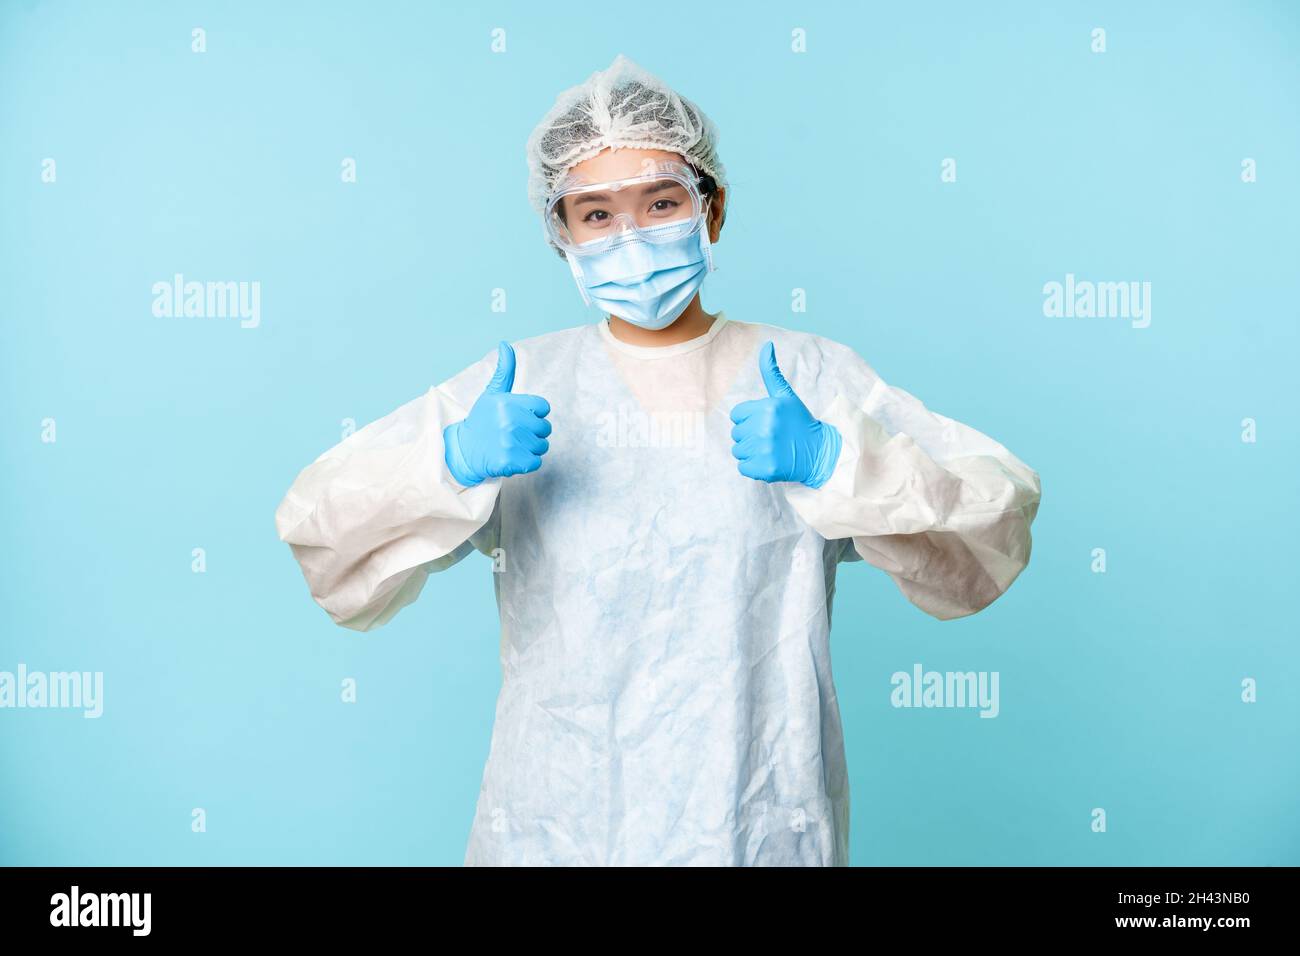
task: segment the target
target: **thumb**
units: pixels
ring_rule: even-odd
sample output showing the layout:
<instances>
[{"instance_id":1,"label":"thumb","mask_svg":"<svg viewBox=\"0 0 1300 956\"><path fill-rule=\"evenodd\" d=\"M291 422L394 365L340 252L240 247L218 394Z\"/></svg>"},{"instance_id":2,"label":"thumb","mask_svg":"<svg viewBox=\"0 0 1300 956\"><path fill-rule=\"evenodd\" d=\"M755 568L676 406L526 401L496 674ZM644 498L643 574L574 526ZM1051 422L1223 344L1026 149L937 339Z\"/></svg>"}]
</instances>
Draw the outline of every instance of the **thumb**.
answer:
<instances>
[{"instance_id":1,"label":"thumb","mask_svg":"<svg viewBox=\"0 0 1300 956\"><path fill-rule=\"evenodd\" d=\"M496 369L485 390L486 393L510 393L513 387L516 367L516 357L513 349L507 341L500 341L498 348L498 356Z\"/></svg>"},{"instance_id":2,"label":"thumb","mask_svg":"<svg viewBox=\"0 0 1300 956\"><path fill-rule=\"evenodd\" d=\"M786 380L779 367L776 360L773 342L767 341L760 350L759 363L760 371L769 396L774 397L794 394L793 389Z\"/></svg>"}]
</instances>

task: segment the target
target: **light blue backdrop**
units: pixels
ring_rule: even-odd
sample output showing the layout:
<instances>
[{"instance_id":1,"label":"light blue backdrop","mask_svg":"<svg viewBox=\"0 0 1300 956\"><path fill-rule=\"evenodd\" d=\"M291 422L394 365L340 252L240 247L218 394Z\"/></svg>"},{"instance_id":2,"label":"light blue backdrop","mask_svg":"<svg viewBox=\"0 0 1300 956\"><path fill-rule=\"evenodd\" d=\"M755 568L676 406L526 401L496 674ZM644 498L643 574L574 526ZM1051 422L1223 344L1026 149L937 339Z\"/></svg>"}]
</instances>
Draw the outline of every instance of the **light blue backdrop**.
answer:
<instances>
[{"instance_id":1,"label":"light blue backdrop","mask_svg":"<svg viewBox=\"0 0 1300 956\"><path fill-rule=\"evenodd\" d=\"M890 382L999 439L1043 476L1032 565L1004 598L975 618L941 624L908 605L885 575L860 563L841 568L832 645L852 779L855 864L1300 864L1300 656L1296 648L1298 215L1300 211L1300 17L1294 4L778 4L566 11L550 5L16 2L0 6L0 409L1 670L103 671L104 716L90 721L74 710L0 709L0 862L13 864L460 863L486 756L499 677L490 563L480 557L430 580L419 602L370 635L339 629L313 604L272 513L297 471L341 438L346 418L364 425L466 366L495 344L589 321L564 266L543 244L525 196L524 139L558 93L624 52L700 103L720 125L733 202L704 304L738 318L812 330L852 345ZM1000 672L1001 714L892 708L890 674L924 668ZM1151 282L1151 323L1043 316L1043 285L1066 278ZM261 324L152 315L154 282L187 279L261 282ZM357 679L359 702L340 704L340 682ZM793 288L807 289L807 312L791 312ZM492 312L492 289L506 289L508 311ZM192 809L206 810L207 832L191 832ZM357 183L341 181L344 158L356 159ZM206 30L206 53L191 52L194 27ZM1257 680L1258 702L1241 701L1245 679ZM206 573L192 572L192 549L205 549Z\"/></svg>"}]
</instances>

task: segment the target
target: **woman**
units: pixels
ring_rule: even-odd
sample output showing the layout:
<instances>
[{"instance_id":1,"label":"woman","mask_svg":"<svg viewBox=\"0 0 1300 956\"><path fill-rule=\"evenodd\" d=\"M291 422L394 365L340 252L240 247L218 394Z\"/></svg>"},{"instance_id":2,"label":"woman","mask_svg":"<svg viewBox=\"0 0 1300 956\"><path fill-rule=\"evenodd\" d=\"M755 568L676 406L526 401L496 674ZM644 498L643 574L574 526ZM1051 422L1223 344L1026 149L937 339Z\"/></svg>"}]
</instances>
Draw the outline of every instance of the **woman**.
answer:
<instances>
[{"instance_id":1,"label":"woman","mask_svg":"<svg viewBox=\"0 0 1300 956\"><path fill-rule=\"evenodd\" d=\"M493 737L466 857L466 864L572 864L839 865L847 863L849 797L840 722L829 656L831 601L839 561L864 560L890 574L909 601L942 620L973 614L1003 593L1027 563L1040 491L1037 475L996 442L885 384L853 350L817 336L707 314L698 297L725 219L726 187L711 121L657 79L622 57L561 97L529 140L530 196L585 299L607 314L601 321L507 345L337 445L300 474L277 512L277 529L299 561L316 601L342 626L368 631L416 599L429 573L445 570L475 549L496 558L503 677Z\"/></svg>"}]
</instances>

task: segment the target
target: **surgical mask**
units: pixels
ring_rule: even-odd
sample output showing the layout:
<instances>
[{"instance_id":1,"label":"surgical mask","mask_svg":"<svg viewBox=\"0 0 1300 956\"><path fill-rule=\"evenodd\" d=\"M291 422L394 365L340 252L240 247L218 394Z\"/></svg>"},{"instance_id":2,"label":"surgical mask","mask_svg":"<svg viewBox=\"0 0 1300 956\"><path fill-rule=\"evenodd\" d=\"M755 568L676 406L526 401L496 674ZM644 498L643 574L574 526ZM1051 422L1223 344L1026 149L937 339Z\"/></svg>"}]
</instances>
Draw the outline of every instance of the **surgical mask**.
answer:
<instances>
[{"instance_id":1,"label":"surgical mask","mask_svg":"<svg viewBox=\"0 0 1300 956\"><path fill-rule=\"evenodd\" d=\"M677 230L674 223L627 233L627 238L588 255L566 254L576 282L587 304L595 304L610 314L643 328L657 330L671 325L692 301L712 267L711 249L703 224L688 235L662 239L664 232Z\"/></svg>"}]
</instances>

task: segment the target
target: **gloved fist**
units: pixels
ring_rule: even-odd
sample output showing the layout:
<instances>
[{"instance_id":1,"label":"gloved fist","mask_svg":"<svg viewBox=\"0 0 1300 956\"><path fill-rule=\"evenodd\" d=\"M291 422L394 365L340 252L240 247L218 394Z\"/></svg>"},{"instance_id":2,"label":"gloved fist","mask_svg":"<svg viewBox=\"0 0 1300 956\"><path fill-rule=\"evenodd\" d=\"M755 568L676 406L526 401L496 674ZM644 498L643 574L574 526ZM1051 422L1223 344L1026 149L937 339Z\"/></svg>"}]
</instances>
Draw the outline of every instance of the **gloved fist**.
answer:
<instances>
[{"instance_id":1,"label":"gloved fist","mask_svg":"<svg viewBox=\"0 0 1300 956\"><path fill-rule=\"evenodd\" d=\"M516 363L515 351L506 341L499 344L498 361L494 375L464 421L450 425L444 429L445 462L453 477L463 486L471 487L488 478L509 476L537 471L549 446L547 439L553 428L545 417L550 411L549 403L541 397L523 394L512 394Z\"/></svg>"},{"instance_id":2,"label":"gloved fist","mask_svg":"<svg viewBox=\"0 0 1300 956\"><path fill-rule=\"evenodd\" d=\"M769 340L760 350L759 367L769 398L741 402L732 411L733 456L739 460L739 472L752 479L770 482L794 481L816 489L829 478L838 460L841 448L841 437L835 427L815 419L786 380L776 362L773 343Z\"/></svg>"}]
</instances>

